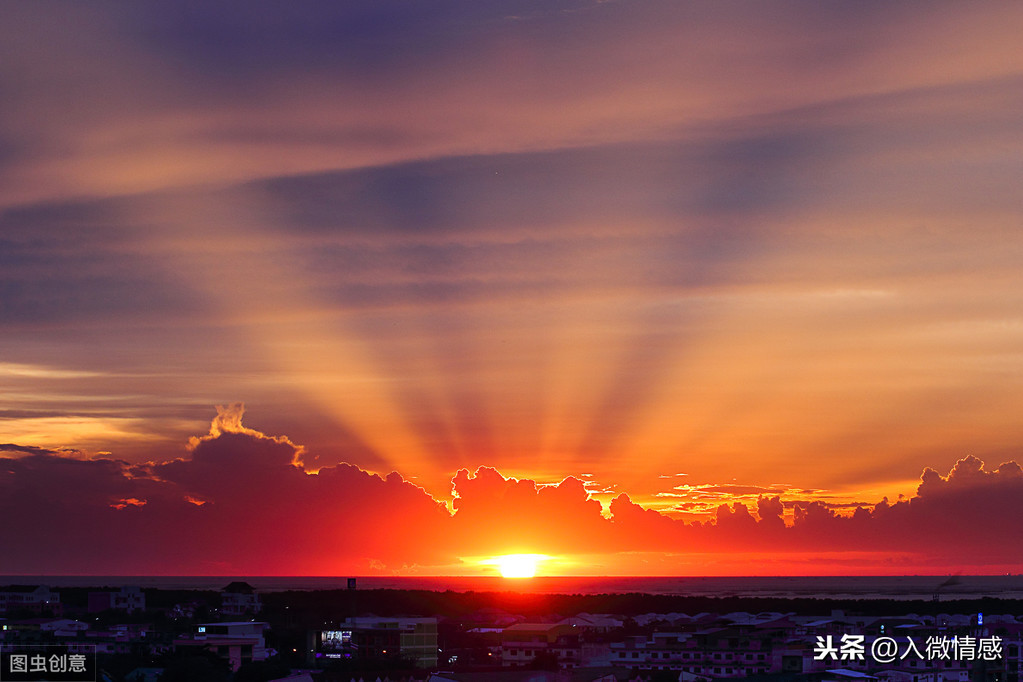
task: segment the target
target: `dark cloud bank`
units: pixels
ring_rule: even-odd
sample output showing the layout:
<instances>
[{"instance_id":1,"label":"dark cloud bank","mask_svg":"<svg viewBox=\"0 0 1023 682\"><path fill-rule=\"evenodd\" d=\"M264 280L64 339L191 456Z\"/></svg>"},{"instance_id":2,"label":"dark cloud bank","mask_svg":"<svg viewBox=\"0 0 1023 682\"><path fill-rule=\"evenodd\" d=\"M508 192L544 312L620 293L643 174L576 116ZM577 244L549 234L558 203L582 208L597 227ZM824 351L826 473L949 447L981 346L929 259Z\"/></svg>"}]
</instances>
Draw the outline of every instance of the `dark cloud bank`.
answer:
<instances>
[{"instance_id":1,"label":"dark cloud bank","mask_svg":"<svg viewBox=\"0 0 1023 682\"><path fill-rule=\"evenodd\" d=\"M885 501L842 517L823 502L795 502L793 523L783 521L784 502L777 496L760 498L754 510L739 503L719 506L714 522L687 524L636 504L624 493L614 499L605 518L601 503L589 498L581 480L569 477L554 487L505 477L490 467L459 471L452 480L454 512L396 472L382 478L343 462L311 474L303 468L304 449L284 437L270 437L241 425L241 406L221 410L207 436L192 440L188 457L161 463L133 464L115 459L87 458L25 446L5 446L0 463L0 514L4 517L0 574L194 574L327 574L451 566L461 558L525 550L558 555L636 552L688 555L887 552L914 557L915 566L939 565L1002 566L1023 560L1023 468L1011 461L990 471L974 456L962 458L946 476L926 468L915 496L893 504Z\"/></svg>"}]
</instances>

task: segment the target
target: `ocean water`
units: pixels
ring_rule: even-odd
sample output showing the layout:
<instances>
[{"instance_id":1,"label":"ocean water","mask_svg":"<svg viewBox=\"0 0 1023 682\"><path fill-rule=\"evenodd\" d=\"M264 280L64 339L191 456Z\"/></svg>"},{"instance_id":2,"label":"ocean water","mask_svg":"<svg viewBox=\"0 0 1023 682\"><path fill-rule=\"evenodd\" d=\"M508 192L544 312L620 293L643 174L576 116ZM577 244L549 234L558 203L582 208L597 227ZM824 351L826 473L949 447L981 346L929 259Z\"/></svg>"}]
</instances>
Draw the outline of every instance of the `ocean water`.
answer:
<instances>
[{"instance_id":1,"label":"ocean water","mask_svg":"<svg viewBox=\"0 0 1023 682\"><path fill-rule=\"evenodd\" d=\"M396 577L350 576L324 577L282 576L0 576L0 585L25 584L44 584L53 588L70 587L118 587L124 585L170 589L219 590L234 580L243 580L262 592L346 589L348 577L357 577L357 589L413 589L437 591L516 592L547 594L647 593L689 596L929 600L937 593L941 600L989 597L1008 599L1023 599L1023 574L992 576L879 576L717 577L539 577L527 579L508 579L497 577Z\"/></svg>"}]
</instances>

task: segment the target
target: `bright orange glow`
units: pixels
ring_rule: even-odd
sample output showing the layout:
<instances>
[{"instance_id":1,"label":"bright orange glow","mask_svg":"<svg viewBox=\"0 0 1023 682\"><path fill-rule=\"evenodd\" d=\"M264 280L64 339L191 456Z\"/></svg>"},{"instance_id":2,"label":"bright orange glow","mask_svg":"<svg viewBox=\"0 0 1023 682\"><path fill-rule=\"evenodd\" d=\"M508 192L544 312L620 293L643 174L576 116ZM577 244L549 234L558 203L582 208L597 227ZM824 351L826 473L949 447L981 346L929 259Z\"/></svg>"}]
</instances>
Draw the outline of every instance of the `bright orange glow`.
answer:
<instances>
[{"instance_id":1,"label":"bright orange glow","mask_svg":"<svg viewBox=\"0 0 1023 682\"><path fill-rule=\"evenodd\" d=\"M183 575L465 576L527 593L560 577L923 573L1023 571L1023 370L1023 276L1019 194L1023 129L1017 114L1023 3L943 4L920 22L915 13L884 10L884 31L863 41L874 14L782 7L582 2L571 18L539 4L521 21L493 2L423 23L399 11L387 21L353 21L344 6L218 16L199 39L154 2L125 22L105 3L75 3L75 32L47 19L43 4L24 3L0 21L0 91L15 93L0 120L0 240L4 244L0 332L0 516L20 513L17 548L0 553L0 575ZM71 121L61 111L71 96L82 114ZM324 529L343 529L344 543L323 540ZM574 41L566 50L560 34L570 20Z\"/></svg>"},{"instance_id":2,"label":"bright orange glow","mask_svg":"<svg viewBox=\"0 0 1023 682\"><path fill-rule=\"evenodd\" d=\"M536 554L509 554L486 560L480 563L496 565L502 577L507 578L531 578L535 576L539 565L550 557L544 555Z\"/></svg>"}]
</instances>

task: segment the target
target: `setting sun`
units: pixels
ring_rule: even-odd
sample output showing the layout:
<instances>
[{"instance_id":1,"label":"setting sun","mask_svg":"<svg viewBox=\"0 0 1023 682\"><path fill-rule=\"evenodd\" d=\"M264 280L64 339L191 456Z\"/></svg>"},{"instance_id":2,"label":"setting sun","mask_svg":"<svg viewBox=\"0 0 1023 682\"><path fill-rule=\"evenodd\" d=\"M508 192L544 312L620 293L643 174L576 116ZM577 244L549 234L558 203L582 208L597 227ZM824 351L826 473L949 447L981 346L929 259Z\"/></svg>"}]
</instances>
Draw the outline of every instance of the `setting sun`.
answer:
<instances>
[{"instance_id":1,"label":"setting sun","mask_svg":"<svg viewBox=\"0 0 1023 682\"><path fill-rule=\"evenodd\" d=\"M538 565L549 558L545 555L535 554L512 554L495 557L482 563L496 565L502 577L507 578L533 578L536 574Z\"/></svg>"}]
</instances>

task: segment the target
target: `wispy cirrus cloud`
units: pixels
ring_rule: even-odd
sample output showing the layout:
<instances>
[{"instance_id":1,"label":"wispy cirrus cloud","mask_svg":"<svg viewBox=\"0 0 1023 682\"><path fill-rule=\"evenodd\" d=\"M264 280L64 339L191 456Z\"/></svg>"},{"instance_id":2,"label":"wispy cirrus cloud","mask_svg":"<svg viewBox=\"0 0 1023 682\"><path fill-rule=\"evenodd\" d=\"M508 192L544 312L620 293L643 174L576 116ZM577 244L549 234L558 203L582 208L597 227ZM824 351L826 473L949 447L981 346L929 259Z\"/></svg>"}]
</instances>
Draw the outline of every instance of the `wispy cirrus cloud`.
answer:
<instances>
[{"instance_id":1,"label":"wispy cirrus cloud","mask_svg":"<svg viewBox=\"0 0 1023 682\"><path fill-rule=\"evenodd\" d=\"M482 465L545 481L591 471L605 503L620 489L647 505L663 472L682 470L701 482L739 481L771 490L770 480L869 500L903 487L925 466L950 467L967 451L993 462L1011 459L1019 439L1020 249L1020 9L1014 5L933 7L925 16L905 4L871 7L580 2L551 6L441 2L427 11L389 2L302 9L257 3L240 12L142 3L127 11L100 4L6 6L0 27L0 344L0 441L117 454L128 462L173 459L205 420L206 406L243 397L263 417L262 432L284 432L306 445L309 470L350 462L366 471L398 470L442 499L453 472Z\"/></svg>"}]
</instances>

